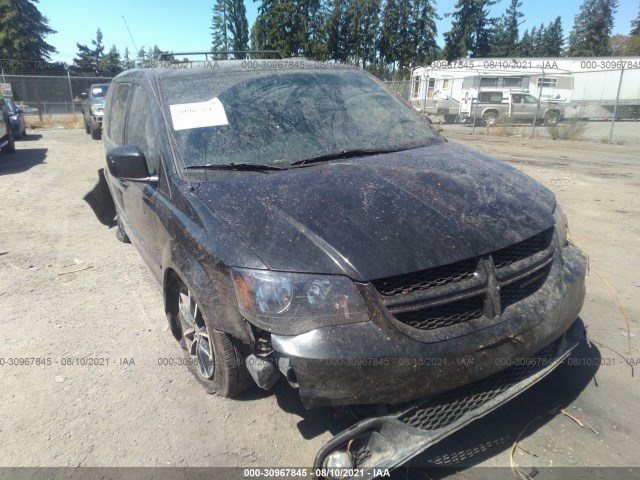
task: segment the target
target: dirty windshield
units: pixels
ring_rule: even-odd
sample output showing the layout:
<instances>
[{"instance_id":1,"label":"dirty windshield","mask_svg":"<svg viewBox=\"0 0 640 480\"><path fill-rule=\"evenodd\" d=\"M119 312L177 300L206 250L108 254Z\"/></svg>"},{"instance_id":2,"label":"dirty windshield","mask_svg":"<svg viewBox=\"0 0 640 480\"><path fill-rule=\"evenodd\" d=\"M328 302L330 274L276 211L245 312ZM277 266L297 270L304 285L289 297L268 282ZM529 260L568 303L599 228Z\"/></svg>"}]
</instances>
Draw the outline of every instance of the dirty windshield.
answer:
<instances>
[{"instance_id":1,"label":"dirty windshield","mask_svg":"<svg viewBox=\"0 0 640 480\"><path fill-rule=\"evenodd\" d=\"M296 162L357 151L372 152L411 149L439 142L440 138L426 122L368 75L358 70L250 72L238 71L167 77L161 80L161 90L172 132L182 159L187 167L241 164L254 164L285 168Z\"/></svg>"}]
</instances>

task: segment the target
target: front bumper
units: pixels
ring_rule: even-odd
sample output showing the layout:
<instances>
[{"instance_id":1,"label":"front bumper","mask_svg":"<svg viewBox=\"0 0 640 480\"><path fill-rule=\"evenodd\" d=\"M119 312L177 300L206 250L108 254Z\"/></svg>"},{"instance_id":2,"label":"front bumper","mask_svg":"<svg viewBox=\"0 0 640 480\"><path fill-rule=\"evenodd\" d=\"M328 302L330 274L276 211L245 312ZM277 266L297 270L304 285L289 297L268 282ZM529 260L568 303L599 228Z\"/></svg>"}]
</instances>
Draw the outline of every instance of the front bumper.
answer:
<instances>
[{"instance_id":1,"label":"front bumper","mask_svg":"<svg viewBox=\"0 0 640 480\"><path fill-rule=\"evenodd\" d=\"M543 288L520 305L507 310L499 323L466 335L429 342L418 341L402 332L378 310L371 312L372 321L322 328L297 336L271 335L272 345L279 355L287 357L293 370L302 402L306 408L336 405L377 404L398 404L448 391L488 377L506 369L512 359L529 356L549 345L567 332L576 319L584 301L587 259L576 247L570 245L561 249L554 261L547 287ZM363 287L362 292L368 305L375 304L375 294Z\"/></svg>"},{"instance_id":2,"label":"front bumper","mask_svg":"<svg viewBox=\"0 0 640 480\"><path fill-rule=\"evenodd\" d=\"M582 321L577 319L563 336L534 355L516 362L509 368L493 376L450 392L414 402L399 408L395 413L363 420L337 435L321 448L314 461L314 472L323 470L326 457L334 451L348 451L353 461L354 472L374 468L392 469L410 460L441 440L494 410L536 383L555 369L579 343L585 331ZM344 478L350 478L348 473Z\"/></svg>"}]
</instances>

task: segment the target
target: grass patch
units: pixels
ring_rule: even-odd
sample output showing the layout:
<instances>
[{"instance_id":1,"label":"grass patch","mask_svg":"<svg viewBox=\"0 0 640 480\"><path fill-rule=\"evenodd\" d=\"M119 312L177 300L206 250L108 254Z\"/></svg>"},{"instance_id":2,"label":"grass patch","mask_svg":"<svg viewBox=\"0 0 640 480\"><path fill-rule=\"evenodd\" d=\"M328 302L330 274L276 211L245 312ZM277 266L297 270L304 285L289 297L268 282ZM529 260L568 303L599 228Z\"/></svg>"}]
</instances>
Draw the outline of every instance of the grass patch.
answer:
<instances>
[{"instance_id":1,"label":"grass patch","mask_svg":"<svg viewBox=\"0 0 640 480\"><path fill-rule=\"evenodd\" d=\"M546 125L546 129L553 140L582 140L584 132L587 126L587 122L583 121L569 119L564 121L564 122L553 125Z\"/></svg>"},{"instance_id":2,"label":"grass patch","mask_svg":"<svg viewBox=\"0 0 640 480\"><path fill-rule=\"evenodd\" d=\"M55 115L43 116L42 122L38 117L25 118L27 128L31 130L46 129L80 129L84 128L82 115L78 114L68 115L55 116Z\"/></svg>"}]
</instances>

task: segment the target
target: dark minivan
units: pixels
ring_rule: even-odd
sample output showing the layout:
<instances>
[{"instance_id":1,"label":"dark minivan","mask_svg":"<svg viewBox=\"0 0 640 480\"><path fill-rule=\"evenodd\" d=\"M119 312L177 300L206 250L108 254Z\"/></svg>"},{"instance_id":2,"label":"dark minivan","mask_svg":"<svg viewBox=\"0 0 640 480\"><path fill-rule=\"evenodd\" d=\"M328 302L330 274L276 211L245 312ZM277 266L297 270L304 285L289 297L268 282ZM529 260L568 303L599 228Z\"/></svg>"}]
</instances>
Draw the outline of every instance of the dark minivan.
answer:
<instances>
[{"instance_id":1,"label":"dark minivan","mask_svg":"<svg viewBox=\"0 0 640 480\"><path fill-rule=\"evenodd\" d=\"M133 69L116 76L108 92L103 132L109 186L117 208L119 239L133 242L162 291L170 330L188 354L194 375L210 391L232 398L254 384L268 390L282 376L297 390L305 407L373 404L400 405L498 377L521 359L540 359L502 382L484 408L488 412L508 389L511 397L550 371L574 348L583 329L578 317L585 295L586 258L568 239L566 218L551 191L507 164L443 139L424 119L371 75L359 69L334 67L298 58L276 61L223 61L180 68ZM390 419L418 432L425 426L399 414Z\"/></svg>"}]
</instances>

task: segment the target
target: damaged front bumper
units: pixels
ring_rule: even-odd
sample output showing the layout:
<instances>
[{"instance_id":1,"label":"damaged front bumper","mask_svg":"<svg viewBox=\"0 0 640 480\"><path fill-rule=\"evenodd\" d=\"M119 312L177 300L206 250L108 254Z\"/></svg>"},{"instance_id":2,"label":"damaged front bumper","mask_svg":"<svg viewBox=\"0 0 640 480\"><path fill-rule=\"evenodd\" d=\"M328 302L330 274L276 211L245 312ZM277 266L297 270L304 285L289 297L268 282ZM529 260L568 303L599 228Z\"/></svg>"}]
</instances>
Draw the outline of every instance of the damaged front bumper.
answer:
<instances>
[{"instance_id":1,"label":"damaged front bumper","mask_svg":"<svg viewBox=\"0 0 640 480\"><path fill-rule=\"evenodd\" d=\"M371 404L398 404L444 392L478 381L506 369L512 359L530 356L553 342L568 330L578 316L584 300L587 259L576 247L569 245L557 252L544 286L528 298L508 309L491 325L457 337L437 338L421 342L400 331L381 305L374 289L365 285L360 289L372 314L369 322L320 328L297 336L271 335L271 342L280 359L280 368L291 383L297 384L302 402L306 408L326 406ZM282 368L282 358L286 359L287 370Z\"/></svg>"},{"instance_id":2,"label":"damaged front bumper","mask_svg":"<svg viewBox=\"0 0 640 480\"><path fill-rule=\"evenodd\" d=\"M563 336L531 357L514 360L512 366L495 375L452 391L414 402L400 407L393 413L363 420L337 435L320 449L314 461L314 471L336 471L327 459L331 455L349 459L350 465L341 465L346 473L351 469L371 469L375 468L392 469L408 461L473 421L486 415L536 383L555 369L571 352L584 336L585 327L579 318Z\"/></svg>"}]
</instances>

